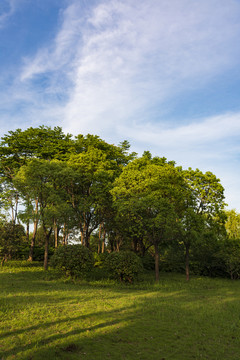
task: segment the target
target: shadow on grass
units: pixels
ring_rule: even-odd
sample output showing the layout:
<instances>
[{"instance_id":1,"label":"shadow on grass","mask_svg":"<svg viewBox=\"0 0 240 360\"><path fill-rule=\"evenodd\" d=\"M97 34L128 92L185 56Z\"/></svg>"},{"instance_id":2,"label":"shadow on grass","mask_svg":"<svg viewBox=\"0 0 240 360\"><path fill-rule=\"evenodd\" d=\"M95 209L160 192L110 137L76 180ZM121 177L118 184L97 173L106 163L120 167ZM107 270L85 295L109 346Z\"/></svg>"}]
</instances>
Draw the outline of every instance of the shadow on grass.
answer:
<instances>
[{"instance_id":1,"label":"shadow on grass","mask_svg":"<svg viewBox=\"0 0 240 360\"><path fill-rule=\"evenodd\" d=\"M29 333L33 330L40 331L65 322L67 326L59 332L56 331L50 335L43 332L40 339L31 338L31 343L17 344L3 354L2 360L13 357L26 360L55 359L84 359L88 360L113 359L117 360L132 359L171 360L210 359L218 360L225 359L240 359L239 343L240 331L235 320L236 327L229 328L234 320L234 314L229 318L230 313L224 313L224 307L215 309L202 299L198 300L198 307L197 312L195 306L185 309L186 298L179 295L175 296L168 296L163 299L159 297L157 293L152 293L150 297L141 297L136 299L137 308L134 304L113 310L95 312L81 316L71 317L17 330L13 333L16 337L24 333ZM11 336L12 332L5 332L3 336ZM87 322L94 324L86 327ZM239 305L239 301L233 305Z\"/></svg>"},{"instance_id":2,"label":"shadow on grass","mask_svg":"<svg viewBox=\"0 0 240 360\"><path fill-rule=\"evenodd\" d=\"M70 331L65 331L64 333L56 334L44 337L40 340L35 341L31 341L31 344L25 344L16 346L12 348L8 351L5 351L2 355L4 359L11 355L16 355L19 353L25 352L38 347L40 351L41 347L45 347L54 342L60 340L71 338L73 336L79 336L83 333L91 332L108 327L119 324L123 321L122 319L115 319L113 320L107 320L93 326L84 327L82 328L80 327ZM71 322L79 321L89 319L93 316L96 316L104 319L109 316L112 316L119 311L130 310L126 308L105 312L97 312L93 314L80 316L71 318L71 317L57 321L53 322L47 322L43 324L29 327L24 329L14 331L14 336L34 330L47 329L48 327L56 325L62 323L67 323L71 328ZM13 335L13 332L7 332L2 334L1 338L8 336ZM133 316L129 316L124 318L124 321L128 321L133 319ZM33 354L29 357L31 358ZM68 344L68 342L65 343Z\"/></svg>"},{"instance_id":3,"label":"shadow on grass","mask_svg":"<svg viewBox=\"0 0 240 360\"><path fill-rule=\"evenodd\" d=\"M185 283L182 277L166 275L161 281L159 285L147 284L139 284L132 286L116 286L111 284L81 283L54 281L44 281L44 273L40 271L29 273L25 271L13 274L1 273L0 277L7 295L7 304L10 308L29 306L30 311L35 302L43 306L48 306L48 310L59 316L54 310L54 306L62 308L62 301L69 316L51 321L45 318L45 322L27 326L19 324L14 331L2 331L0 340L8 340L10 347L1 355L1 359L47 360L61 359L72 360L76 359L95 360L111 359L120 360L183 360L198 359L227 360L240 358L240 318L237 311L240 307L238 284L224 281L214 281L207 279L196 278L190 283ZM80 309L82 304L88 304L94 295L100 301L103 295L103 305L99 304L100 310L93 307L95 303L90 304L86 314L72 316L71 303L75 306L79 305ZM106 301L115 309L103 309ZM127 304L121 306L121 299ZM222 292L221 285L227 286Z\"/></svg>"}]
</instances>

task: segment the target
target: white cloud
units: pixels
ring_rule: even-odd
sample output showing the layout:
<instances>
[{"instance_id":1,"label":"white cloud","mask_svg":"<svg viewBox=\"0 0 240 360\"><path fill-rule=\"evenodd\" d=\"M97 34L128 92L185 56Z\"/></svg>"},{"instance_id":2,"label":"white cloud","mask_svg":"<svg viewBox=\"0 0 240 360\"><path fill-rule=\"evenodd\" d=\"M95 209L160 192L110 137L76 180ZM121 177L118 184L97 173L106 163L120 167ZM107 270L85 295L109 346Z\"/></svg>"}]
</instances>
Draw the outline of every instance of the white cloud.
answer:
<instances>
[{"instance_id":1,"label":"white cloud","mask_svg":"<svg viewBox=\"0 0 240 360\"><path fill-rule=\"evenodd\" d=\"M225 70L235 65L240 48L232 45L239 40L240 28L236 21L236 16L240 14L240 5L235 1L202 1L198 4L188 0L176 1L155 1L141 2L131 1L125 2L116 0L102 2L88 17L87 26L81 29L81 51L76 50L77 55L74 59L75 71L72 79L75 85L71 90L70 100L66 108L65 117L67 126L75 131L92 132L106 131L120 122L129 125L132 121L145 122L151 111L156 104L164 106L164 101L183 91L200 87L205 85L213 78Z\"/></svg>"},{"instance_id":2,"label":"white cloud","mask_svg":"<svg viewBox=\"0 0 240 360\"><path fill-rule=\"evenodd\" d=\"M24 58L24 66L21 73L21 79L22 81L34 79L36 75L66 70L69 76L71 68L74 64L75 53L79 47L79 43L81 42L81 31L80 26L82 22L79 14L81 7L77 3L73 3L62 13L63 20L61 28L52 44L44 48L39 49L36 55L32 58ZM67 64L68 69L65 68Z\"/></svg>"},{"instance_id":3,"label":"white cloud","mask_svg":"<svg viewBox=\"0 0 240 360\"><path fill-rule=\"evenodd\" d=\"M25 64L21 74L21 81L30 81L44 73L52 81L52 91L66 92L66 83L71 85L68 94L70 98L65 113L65 123L75 130L90 131L97 130L101 120L101 129L109 127L110 123L128 121L136 117L145 122L143 111L147 112L157 104L164 104L165 100L179 92L200 87L223 71L235 65L240 54L239 47L234 45L238 43L240 32L238 19L240 14L240 4L234 0L204 0L198 3L187 0L160 0L150 0L146 2L114 0L108 0L86 10L78 1L74 1L62 14L62 27L51 45L39 50L34 58L25 58Z\"/></svg>"},{"instance_id":4,"label":"white cloud","mask_svg":"<svg viewBox=\"0 0 240 360\"><path fill-rule=\"evenodd\" d=\"M64 130L73 133L95 133L109 141L117 143L127 137L133 145L134 149L140 152L147 149L156 154L176 160L178 164L209 169L225 176L226 183L236 187L236 178L233 167L228 169L232 175L227 179L224 171L230 158L234 158L234 152L239 153L238 145L232 141L240 132L240 113L230 113L196 120L191 124L189 118L175 126L168 117L168 107L174 97L183 93L203 89L219 76L239 65L240 48L239 44L240 30L240 4L238 0L203 0L199 1L185 0L150 0L146 1L128 0L104 0L93 2L81 2L74 0L60 15L62 21L59 31L51 43L42 48L32 57L25 57L20 74L9 91L2 95L0 102L6 107L17 109L12 116L16 122L23 118L27 126L43 123L63 126ZM23 105L17 112L19 103L26 104L26 109ZM41 84L44 77L46 86Z\"/></svg>"},{"instance_id":5,"label":"white cloud","mask_svg":"<svg viewBox=\"0 0 240 360\"><path fill-rule=\"evenodd\" d=\"M168 127L150 123L132 128L119 126L119 131L122 133L126 133L136 140L141 141L141 139L155 145L159 144L159 138L161 138L161 146L169 146L173 147L187 144L187 146L217 142L229 138L239 137L240 133L240 113L229 113L204 119L199 119L196 121L187 125L172 127Z\"/></svg>"}]
</instances>

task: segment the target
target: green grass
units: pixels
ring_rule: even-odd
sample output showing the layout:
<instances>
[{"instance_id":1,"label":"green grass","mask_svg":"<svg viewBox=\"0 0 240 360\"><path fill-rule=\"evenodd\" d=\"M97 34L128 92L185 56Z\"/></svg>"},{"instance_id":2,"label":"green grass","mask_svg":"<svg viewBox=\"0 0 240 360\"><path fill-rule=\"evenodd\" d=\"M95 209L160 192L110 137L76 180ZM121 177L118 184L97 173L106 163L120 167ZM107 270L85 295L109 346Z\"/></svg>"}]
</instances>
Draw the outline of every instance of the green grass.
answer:
<instances>
[{"instance_id":1,"label":"green grass","mask_svg":"<svg viewBox=\"0 0 240 360\"><path fill-rule=\"evenodd\" d=\"M221 360L240 359L240 282L223 279L214 279L194 277L187 284L182 274L162 274L159 284L154 284L154 274L149 274L143 282L132 285L119 285L111 281L73 281L61 279L52 269L46 274L38 264L29 267L24 263L12 267L10 263L0 269L0 317L1 321L0 338L0 360L16 359L33 360L75 359L96 360L101 359L138 360L160 360L217 359Z\"/></svg>"}]
</instances>

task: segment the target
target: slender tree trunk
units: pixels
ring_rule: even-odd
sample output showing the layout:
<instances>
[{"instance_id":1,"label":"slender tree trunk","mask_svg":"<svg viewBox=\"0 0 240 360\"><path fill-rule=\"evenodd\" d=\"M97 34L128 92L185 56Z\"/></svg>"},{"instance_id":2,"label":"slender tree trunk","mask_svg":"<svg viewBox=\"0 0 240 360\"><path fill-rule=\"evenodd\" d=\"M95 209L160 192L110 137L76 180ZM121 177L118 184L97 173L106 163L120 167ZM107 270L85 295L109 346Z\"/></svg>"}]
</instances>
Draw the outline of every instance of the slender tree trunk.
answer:
<instances>
[{"instance_id":1,"label":"slender tree trunk","mask_svg":"<svg viewBox=\"0 0 240 360\"><path fill-rule=\"evenodd\" d=\"M26 240L29 245L29 220L27 221L26 234Z\"/></svg>"},{"instance_id":2,"label":"slender tree trunk","mask_svg":"<svg viewBox=\"0 0 240 360\"><path fill-rule=\"evenodd\" d=\"M54 244L56 249L58 246L58 227L56 221L56 219L54 219Z\"/></svg>"},{"instance_id":3,"label":"slender tree trunk","mask_svg":"<svg viewBox=\"0 0 240 360\"><path fill-rule=\"evenodd\" d=\"M38 222L37 213L38 215L38 199L36 199L35 202L36 205L35 210L35 216L33 233L32 235L30 248L29 253L28 261L33 261L33 256L34 252L35 242L37 232Z\"/></svg>"},{"instance_id":4,"label":"slender tree trunk","mask_svg":"<svg viewBox=\"0 0 240 360\"><path fill-rule=\"evenodd\" d=\"M13 205L11 205L12 219L12 223L14 226L15 222L14 209Z\"/></svg>"},{"instance_id":5,"label":"slender tree trunk","mask_svg":"<svg viewBox=\"0 0 240 360\"><path fill-rule=\"evenodd\" d=\"M14 224L16 224L18 212L18 205L19 197L18 193L16 193L15 202L15 211Z\"/></svg>"},{"instance_id":6,"label":"slender tree trunk","mask_svg":"<svg viewBox=\"0 0 240 360\"><path fill-rule=\"evenodd\" d=\"M84 234L83 230L80 230L81 238L81 245L85 246L83 245L85 245L85 241Z\"/></svg>"},{"instance_id":7,"label":"slender tree trunk","mask_svg":"<svg viewBox=\"0 0 240 360\"><path fill-rule=\"evenodd\" d=\"M99 230L98 245L98 254L100 254L101 248L101 230L102 224L99 225Z\"/></svg>"},{"instance_id":8,"label":"slender tree trunk","mask_svg":"<svg viewBox=\"0 0 240 360\"><path fill-rule=\"evenodd\" d=\"M154 242L155 256L155 276L156 282L159 282L159 249L157 241Z\"/></svg>"},{"instance_id":9,"label":"slender tree trunk","mask_svg":"<svg viewBox=\"0 0 240 360\"><path fill-rule=\"evenodd\" d=\"M52 230L52 226L48 232L47 230L44 224L43 223L43 228L45 237L45 241L44 258L44 270L48 270L48 254L49 244L49 240Z\"/></svg>"},{"instance_id":10,"label":"slender tree trunk","mask_svg":"<svg viewBox=\"0 0 240 360\"><path fill-rule=\"evenodd\" d=\"M105 251L105 246L106 232L105 227L104 229L102 243L102 251L100 252L104 253Z\"/></svg>"},{"instance_id":11,"label":"slender tree trunk","mask_svg":"<svg viewBox=\"0 0 240 360\"><path fill-rule=\"evenodd\" d=\"M189 266L189 248L190 248L189 244L186 244L185 247L186 247L185 252L185 260L186 276L186 280L189 281L189 273L190 275Z\"/></svg>"},{"instance_id":12,"label":"slender tree trunk","mask_svg":"<svg viewBox=\"0 0 240 360\"><path fill-rule=\"evenodd\" d=\"M120 250L120 242L118 238L116 241L116 251L119 252Z\"/></svg>"},{"instance_id":13,"label":"slender tree trunk","mask_svg":"<svg viewBox=\"0 0 240 360\"><path fill-rule=\"evenodd\" d=\"M84 224L83 228L82 229L81 231L80 229L81 237L81 243L82 245L87 247L88 249L90 244L89 242L90 238L90 233L89 235L87 224Z\"/></svg>"},{"instance_id":14,"label":"slender tree trunk","mask_svg":"<svg viewBox=\"0 0 240 360\"><path fill-rule=\"evenodd\" d=\"M64 223L63 228L63 239L62 244L64 247L67 243L68 234L67 229L66 223Z\"/></svg>"},{"instance_id":15,"label":"slender tree trunk","mask_svg":"<svg viewBox=\"0 0 240 360\"><path fill-rule=\"evenodd\" d=\"M90 238L89 240L89 236L90 235L86 234L85 241L85 245L88 249L90 246L90 241L89 243Z\"/></svg>"}]
</instances>

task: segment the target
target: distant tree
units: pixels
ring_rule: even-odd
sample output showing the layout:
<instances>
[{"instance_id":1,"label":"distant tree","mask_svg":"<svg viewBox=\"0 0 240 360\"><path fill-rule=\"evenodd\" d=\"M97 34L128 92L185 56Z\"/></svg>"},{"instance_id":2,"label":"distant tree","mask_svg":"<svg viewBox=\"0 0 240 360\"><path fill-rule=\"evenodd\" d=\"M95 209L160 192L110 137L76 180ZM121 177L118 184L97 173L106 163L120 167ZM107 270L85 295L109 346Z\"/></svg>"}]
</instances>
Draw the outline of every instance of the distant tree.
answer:
<instances>
[{"instance_id":1,"label":"distant tree","mask_svg":"<svg viewBox=\"0 0 240 360\"><path fill-rule=\"evenodd\" d=\"M225 225L228 237L233 240L236 239L240 240L240 214L237 213L236 210L232 209L227 211L226 212L227 219Z\"/></svg>"}]
</instances>

